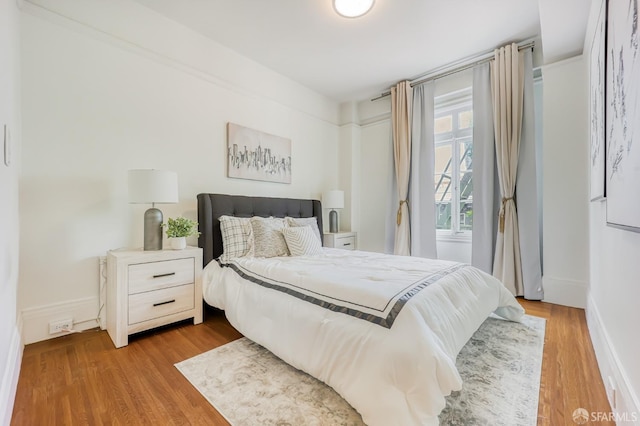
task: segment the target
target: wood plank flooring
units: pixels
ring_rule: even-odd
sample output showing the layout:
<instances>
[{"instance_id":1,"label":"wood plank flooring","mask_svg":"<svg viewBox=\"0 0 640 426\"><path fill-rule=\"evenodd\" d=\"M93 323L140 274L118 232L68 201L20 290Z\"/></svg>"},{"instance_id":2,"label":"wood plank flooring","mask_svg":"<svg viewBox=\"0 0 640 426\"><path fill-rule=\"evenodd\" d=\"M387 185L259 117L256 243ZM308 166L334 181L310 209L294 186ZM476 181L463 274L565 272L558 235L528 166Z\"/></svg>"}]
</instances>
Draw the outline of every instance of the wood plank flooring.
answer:
<instances>
[{"instance_id":1,"label":"wood plank flooring","mask_svg":"<svg viewBox=\"0 0 640 426\"><path fill-rule=\"evenodd\" d=\"M11 425L97 425L101 424L198 425L227 425L226 421L172 365L176 363L241 337L228 323L220 311L208 311L204 322L196 327L186 322L132 337L129 346L116 350L105 331L88 331L26 346L24 353ZM583 310L544 303L519 300L529 314L546 318L547 322L541 381L538 425L573 425L572 412L580 406L590 411L610 411L588 332Z\"/></svg>"},{"instance_id":2,"label":"wood plank flooring","mask_svg":"<svg viewBox=\"0 0 640 426\"><path fill-rule=\"evenodd\" d=\"M609 413L611 409L607 399L604 385L602 381L587 326L584 310L546 303L517 299L529 315L547 318L542 368L538 418L538 425L575 425L571 415L576 408L583 408L590 412L600 412ZM615 425L615 422L600 422L599 425Z\"/></svg>"}]
</instances>

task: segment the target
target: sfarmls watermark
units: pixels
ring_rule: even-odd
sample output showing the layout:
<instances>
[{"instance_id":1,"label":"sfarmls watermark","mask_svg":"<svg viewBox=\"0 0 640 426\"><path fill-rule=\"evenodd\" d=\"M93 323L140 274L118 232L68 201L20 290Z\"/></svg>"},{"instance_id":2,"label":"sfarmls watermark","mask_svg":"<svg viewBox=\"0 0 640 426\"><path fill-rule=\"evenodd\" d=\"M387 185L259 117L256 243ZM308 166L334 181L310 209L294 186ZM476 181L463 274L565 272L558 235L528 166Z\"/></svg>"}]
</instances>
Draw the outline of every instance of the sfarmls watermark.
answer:
<instances>
[{"instance_id":1,"label":"sfarmls watermark","mask_svg":"<svg viewBox=\"0 0 640 426\"><path fill-rule=\"evenodd\" d=\"M636 412L631 413L625 412L626 413L604 412L596 411L590 412L583 408L578 408L572 412L572 417L574 422L579 425L587 424L589 422L600 422L607 421L619 423L630 422L634 422L638 421L638 416Z\"/></svg>"}]
</instances>

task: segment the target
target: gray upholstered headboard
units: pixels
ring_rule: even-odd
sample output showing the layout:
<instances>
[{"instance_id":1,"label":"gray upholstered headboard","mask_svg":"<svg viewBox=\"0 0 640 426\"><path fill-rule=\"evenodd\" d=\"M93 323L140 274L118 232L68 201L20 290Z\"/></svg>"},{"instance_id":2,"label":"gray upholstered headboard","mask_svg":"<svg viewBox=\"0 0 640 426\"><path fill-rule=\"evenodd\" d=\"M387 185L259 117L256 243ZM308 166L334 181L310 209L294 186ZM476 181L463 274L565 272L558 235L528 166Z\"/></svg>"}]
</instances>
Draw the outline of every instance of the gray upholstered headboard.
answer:
<instances>
[{"instance_id":1,"label":"gray upholstered headboard","mask_svg":"<svg viewBox=\"0 0 640 426\"><path fill-rule=\"evenodd\" d=\"M307 199L297 199L241 196L220 194L198 194L197 198L198 206L198 219L200 236L198 242L199 246L203 249L203 266L207 265L210 261L220 256L223 251L222 237L218 218L223 215L246 217L258 216L265 217L317 217L319 231L322 232L322 210L320 201Z\"/></svg>"}]
</instances>

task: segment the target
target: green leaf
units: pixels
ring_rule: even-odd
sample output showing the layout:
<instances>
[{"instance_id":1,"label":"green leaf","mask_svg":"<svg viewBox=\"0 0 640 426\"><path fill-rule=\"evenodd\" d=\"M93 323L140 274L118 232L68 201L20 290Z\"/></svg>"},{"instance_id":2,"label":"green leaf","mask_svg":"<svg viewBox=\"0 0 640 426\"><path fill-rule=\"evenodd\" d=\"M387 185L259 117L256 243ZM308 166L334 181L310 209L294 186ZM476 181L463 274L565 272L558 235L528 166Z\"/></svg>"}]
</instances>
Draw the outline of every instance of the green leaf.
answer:
<instances>
[{"instance_id":1,"label":"green leaf","mask_svg":"<svg viewBox=\"0 0 640 426\"><path fill-rule=\"evenodd\" d=\"M163 224L163 227L166 227L166 233L168 238L184 237L188 237L194 235L198 236L201 234L197 230L198 222L182 217L176 218L169 218L167 223Z\"/></svg>"}]
</instances>

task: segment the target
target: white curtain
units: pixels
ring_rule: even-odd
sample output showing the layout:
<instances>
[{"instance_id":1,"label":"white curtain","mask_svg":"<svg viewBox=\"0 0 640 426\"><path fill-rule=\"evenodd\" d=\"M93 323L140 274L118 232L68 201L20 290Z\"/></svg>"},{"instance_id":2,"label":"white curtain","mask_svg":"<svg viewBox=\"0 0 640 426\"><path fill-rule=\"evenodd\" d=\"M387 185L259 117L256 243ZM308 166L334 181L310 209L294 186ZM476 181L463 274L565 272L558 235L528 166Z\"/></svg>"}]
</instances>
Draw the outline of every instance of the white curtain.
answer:
<instances>
[{"instance_id":1,"label":"white curtain","mask_svg":"<svg viewBox=\"0 0 640 426\"><path fill-rule=\"evenodd\" d=\"M515 198L515 191L522 124L524 77L524 57L520 53L516 44L496 49L494 61L490 62L493 100L496 161L501 192L501 201L493 273L515 295L523 295L522 274L518 219Z\"/></svg>"},{"instance_id":2,"label":"white curtain","mask_svg":"<svg viewBox=\"0 0 640 426\"><path fill-rule=\"evenodd\" d=\"M413 87L413 99L411 143L411 166L409 190L411 246L411 255L420 257L437 258L436 240L435 199L434 179L435 161L434 138L434 101L435 81Z\"/></svg>"},{"instance_id":3,"label":"white curtain","mask_svg":"<svg viewBox=\"0 0 640 426\"><path fill-rule=\"evenodd\" d=\"M472 265L490 274L493 272L493 264L497 226L497 217L498 213L496 200L500 199L498 180L496 177L494 131L490 69L489 62L475 66L473 76L473 112L474 116L473 131L473 218L472 241Z\"/></svg>"},{"instance_id":4,"label":"white curtain","mask_svg":"<svg viewBox=\"0 0 640 426\"><path fill-rule=\"evenodd\" d=\"M398 205L397 209L394 254L401 255L410 255L411 238L410 233L410 223L408 197L411 161L411 123L412 89L408 81L402 81L391 89L392 107L392 124L396 188L398 199Z\"/></svg>"},{"instance_id":5,"label":"white curtain","mask_svg":"<svg viewBox=\"0 0 640 426\"><path fill-rule=\"evenodd\" d=\"M528 49L520 54L524 56L524 90L523 119L518 164L516 191L522 270L522 279L524 290L524 298L532 300L542 300L544 296L542 285L541 250L540 222L541 212L539 198L539 181L538 177L539 169L536 152L534 93L532 51Z\"/></svg>"}]
</instances>

